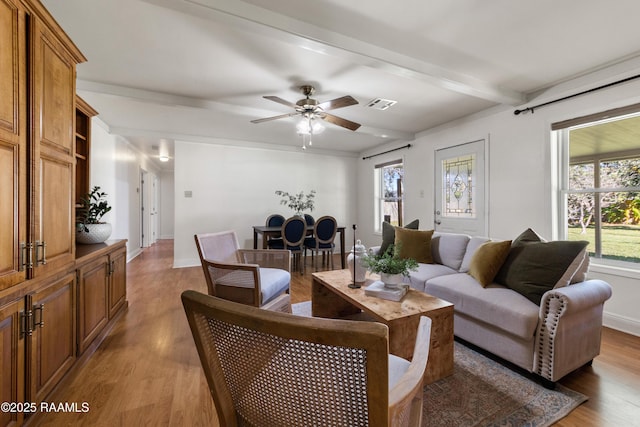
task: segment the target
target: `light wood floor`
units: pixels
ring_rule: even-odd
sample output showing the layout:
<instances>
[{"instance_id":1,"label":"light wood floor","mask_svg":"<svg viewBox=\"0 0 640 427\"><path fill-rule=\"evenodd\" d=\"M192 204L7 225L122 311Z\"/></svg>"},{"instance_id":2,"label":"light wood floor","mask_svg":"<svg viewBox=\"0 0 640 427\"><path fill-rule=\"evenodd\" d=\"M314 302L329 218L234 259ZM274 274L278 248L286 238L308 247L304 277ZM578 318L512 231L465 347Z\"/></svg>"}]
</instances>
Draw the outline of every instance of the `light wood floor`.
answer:
<instances>
[{"instance_id":1,"label":"light wood floor","mask_svg":"<svg viewBox=\"0 0 640 427\"><path fill-rule=\"evenodd\" d=\"M78 425L95 426L218 426L214 409L180 300L180 293L188 288L207 292L201 267L172 269L173 240L161 240L127 265L129 308L94 355L79 369L47 400L51 402L89 402L89 413L51 414L35 419L37 425L50 426ZM566 377L561 383L588 396L589 400L555 425L560 426L640 426L640 338L604 328L602 353L589 368L584 368ZM292 302L310 300L310 273L313 269L308 266L304 276L295 273L291 288Z\"/></svg>"}]
</instances>

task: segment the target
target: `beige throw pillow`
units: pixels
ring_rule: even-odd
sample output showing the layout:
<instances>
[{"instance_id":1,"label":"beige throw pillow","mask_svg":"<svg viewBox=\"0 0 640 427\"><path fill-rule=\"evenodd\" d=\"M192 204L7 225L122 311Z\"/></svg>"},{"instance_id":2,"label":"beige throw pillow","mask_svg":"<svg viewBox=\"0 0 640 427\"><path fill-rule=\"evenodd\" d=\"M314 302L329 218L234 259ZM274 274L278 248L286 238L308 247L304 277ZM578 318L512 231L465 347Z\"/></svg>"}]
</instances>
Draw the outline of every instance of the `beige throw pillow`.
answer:
<instances>
[{"instance_id":1,"label":"beige throw pillow","mask_svg":"<svg viewBox=\"0 0 640 427\"><path fill-rule=\"evenodd\" d=\"M482 244L473 255L470 263L469 274L473 277L484 287L492 283L495 277L508 255L511 247L511 240L505 241L493 241Z\"/></svg>"}]
</instances>

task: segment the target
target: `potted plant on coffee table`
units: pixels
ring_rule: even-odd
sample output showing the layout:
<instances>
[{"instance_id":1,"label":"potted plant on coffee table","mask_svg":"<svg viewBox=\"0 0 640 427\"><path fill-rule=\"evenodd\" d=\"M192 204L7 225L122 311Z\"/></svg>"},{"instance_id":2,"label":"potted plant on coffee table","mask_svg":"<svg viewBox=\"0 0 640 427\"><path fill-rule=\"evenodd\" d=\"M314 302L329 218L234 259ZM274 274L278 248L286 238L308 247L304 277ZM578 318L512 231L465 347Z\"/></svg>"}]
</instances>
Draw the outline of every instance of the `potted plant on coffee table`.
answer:
<instances>
[{"instance_id":1,"label":"potted plant on coffee table","mask_svg":"<svg viewBox=\"0 0 640 427\"><path fill-rule=\"evenodd\" d=\"M89 244L101 243L108 239L112 231L111 223L101 222L102 217L112 209L106 199L107 194L100 191L100 186L95 186L91 191L81 198L81 207L76 210L76 243Z\"/></svg>"},{"instance_id":2,"label":"potted plant on coffee table","mask_svg":"<svg viewBox=\"0 0 640 427\"><path fill-rule=\"evenodd\" d=\"M363 257L362 263L372 272L379 274L385 286L390 289L396 289L404 277L409 277L409 272L417 269L418 265L417 261L411 258L402 258L398 256L398 250L397 246L391 246L382 254L369 254Z\"/></svg>"}]
</instances>

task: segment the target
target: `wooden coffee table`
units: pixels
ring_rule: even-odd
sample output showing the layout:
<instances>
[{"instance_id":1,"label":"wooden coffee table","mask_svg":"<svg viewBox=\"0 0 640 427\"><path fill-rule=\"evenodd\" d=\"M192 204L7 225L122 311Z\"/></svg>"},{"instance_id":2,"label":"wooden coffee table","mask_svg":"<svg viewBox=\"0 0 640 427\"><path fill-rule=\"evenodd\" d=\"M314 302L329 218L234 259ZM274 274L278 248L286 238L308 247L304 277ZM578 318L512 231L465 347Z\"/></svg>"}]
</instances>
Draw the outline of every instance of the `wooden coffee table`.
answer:
<instances>
[{"instance_id":1,"label":"wooden coffee table","mask_svg":"<svg viewBox=\"0 0 640 427\"><path fill-rule=\"evenodd\" d=\"M401 301L396 302L365 295L364 288L380 278L376 275L368 273L366 282L358 290L347 287L353 281L349 269L312 273L312 315L316 317L341 318L364 312L374 320L386 324L389 329L389 352L411 361L415 344L418 323L421 316L426 316L432 319L431 337L428 363L424 378L425 385L453 374L453 304L430 295L411 289Z\"/></svg>"}]
</instances>

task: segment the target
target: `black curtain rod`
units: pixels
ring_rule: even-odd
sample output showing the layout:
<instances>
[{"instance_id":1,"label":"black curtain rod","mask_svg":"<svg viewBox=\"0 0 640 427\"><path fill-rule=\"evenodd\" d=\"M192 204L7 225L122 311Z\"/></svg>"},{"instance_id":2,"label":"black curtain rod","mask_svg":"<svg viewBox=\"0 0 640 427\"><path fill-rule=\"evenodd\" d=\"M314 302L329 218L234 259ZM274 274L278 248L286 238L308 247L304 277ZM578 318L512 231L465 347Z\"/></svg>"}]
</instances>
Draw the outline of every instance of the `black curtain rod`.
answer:
<instances>
[{"instance_id":1,"label":"black curtain rod","mask_svg":"<svg viewBox=\"0 0 640 427\"><path fill-rule=\"evenodd\" d=\"M383 152L368 156L363 157L362 159L364 160L368 159L385 154L403 149L412 147L411 146L411 144L407 144L407 145L393 149Z\"/></svg>"},{"instance_id":2,"label":"black curtain rod","mask_svg":"<svg viewBox=\"0 0 640 427\"><path fill-rule=\"evenodd\" d=\"M513 114L517 115L528 112L534 113L535 109L575 97L592 92L610 87L616 85L630 81L635 79L640 78L640 74L617 81L594 88L561 98L557 99L544 103L535 106L529 107L519 110L515 110Z\"/></svg>"}]
</instances>

